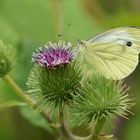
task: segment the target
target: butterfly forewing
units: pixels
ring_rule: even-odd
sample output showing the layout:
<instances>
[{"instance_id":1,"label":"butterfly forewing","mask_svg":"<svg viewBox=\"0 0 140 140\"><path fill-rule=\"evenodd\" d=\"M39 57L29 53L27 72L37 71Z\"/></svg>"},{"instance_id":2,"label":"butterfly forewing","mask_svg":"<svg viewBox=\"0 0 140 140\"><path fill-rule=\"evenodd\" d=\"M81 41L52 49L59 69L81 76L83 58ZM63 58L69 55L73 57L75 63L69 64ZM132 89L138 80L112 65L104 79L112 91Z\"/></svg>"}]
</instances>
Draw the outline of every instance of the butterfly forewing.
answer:
<instances>
[{"instance_id":1,"label":"butterfly forewing","mask_svg":"<svg viewBox=\"0 0 140 140\"><path fill-rule=\"evenodd\" d=\"M134 49L136 49L139 53L140 51L140 28L136 27L121 27L119 28L113 29L97 36L88 40L86 43L87 45L92 44L108 43L113 43L114 41L114 43L126 45L128 43L126 42L131 42Z\"/></svg>"},{"instance_id":2,"label":"butterfly forewing","mask_svg":"<svg viewBox=\"0 0 140 140\"><path fill-rule=\"evenodd\" d=\"M129 27L126 27L122 28L118 28L107 32L97 36L97 37L91 39L85 43L86 48L83 52L83 58L85 66L85 68L89 71L97 71L104 75L105 77L117 80L122 79L126 77L131 73L133 72L136 67L138 63L138 55L140 51L140 29L136 28Z\"/></svg>"}]
</instances>

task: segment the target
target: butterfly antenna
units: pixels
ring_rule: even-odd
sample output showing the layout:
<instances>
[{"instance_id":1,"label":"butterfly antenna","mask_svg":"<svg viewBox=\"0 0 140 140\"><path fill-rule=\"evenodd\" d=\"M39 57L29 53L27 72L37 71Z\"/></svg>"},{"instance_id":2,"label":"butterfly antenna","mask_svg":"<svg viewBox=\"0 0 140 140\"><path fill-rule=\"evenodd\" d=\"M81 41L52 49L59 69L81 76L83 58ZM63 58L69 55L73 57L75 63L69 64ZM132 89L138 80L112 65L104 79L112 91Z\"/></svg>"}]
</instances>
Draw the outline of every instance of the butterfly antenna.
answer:
<instances>
[{"instance_id":1,"label":"butterfly antenna","mask_svg":"<svg viewBox=\"0 0 140 140\"><path fill-rule=\"evenodd\" d=\"M56 36L61 37L66 37L75 38L72 36L63 34L59 34Z\"/></svg>"},{"instance_id":2,"label":"butterfly antenna","mask_svg":"<svg viewBox=\"0 0 140 140\"><path fill-rule=\"evenodd\" d=\"M76 42L80 45L84 45L85 43L85 41L80 39L81 38L75 37L76 38ZM71 24L69 22L68 26L71 27ZM77 34L74 30L74 34L76 35Z\"/></svg>"},{"instance_id":3,"label":"butterfly antenna","mask_svg":"<svg viewBox=\"0 0 140 140\"><path fill-rule=\"evenodd\" d=\"M70 38L74 39L76 43L75 42L76 47L77 45L80 46L84 46L85 42L85 41L80 39L80 38L72 36L59 33L57 36L61 38L65 38L63 37L67 38L66 37L69 39ZM67 26L71 28L71 23L68 23ZM77 34L75 31L74 34Z\"/></svg>"}]
</instances>

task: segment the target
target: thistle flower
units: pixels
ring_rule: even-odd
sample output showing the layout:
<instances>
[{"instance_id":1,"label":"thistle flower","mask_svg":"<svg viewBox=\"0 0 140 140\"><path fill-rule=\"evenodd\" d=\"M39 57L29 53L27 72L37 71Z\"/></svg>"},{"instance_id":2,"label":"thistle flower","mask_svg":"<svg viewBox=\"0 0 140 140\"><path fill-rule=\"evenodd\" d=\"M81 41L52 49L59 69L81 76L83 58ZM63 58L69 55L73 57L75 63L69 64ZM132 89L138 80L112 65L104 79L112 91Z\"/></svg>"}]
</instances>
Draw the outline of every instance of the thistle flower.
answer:
<instances>
[{"instance_id":1,"label":"thistle flower","mask_svg":"<svg viewBox=\"0 0 140 140\"><path fill-rule=\"evenodd\" d=\"M127 118L128 113L132 113L129 111L133 105L132 100L127 93L128 89L124 86L121 85L124 83L120 82L122 81L118 82L104 78L104 77L98 74L97 74L85 79L82 84L82 88L78 90L78 92L77 96L74 97L73 103L71 107L72 117L73 115L74 120L73 120L75 124L79 124L80 125L82 124L90 126L91 125L101 119L105 119L109 117L112 118L112 117L121 116L125 118Z\"/></svg>"},{"instance_id":2,"label":"thistle flower","mask_svg":"<svg viewBox=\"0 0 140 140\"><path fill-rule=\"evenodd\" d=\"M52 68L54 68L61 65L65 65L69 63L75 58L76 54L76 52L71 50L72 46L72 44L71 43L67 43L67 45L64 41L60 41L56 44L57 43L52 44L51 42L47 43L48 44L43 47L38 49L37 50L34 54L33 52L32 61L45 67Z\"/></svg>"},{"instance_id":3,"label":"thistle flower","mask_svg":"<svg viewBox=\"0 0 140 140\"><path fill-rule=\"evenodd\" d=\"M0 76L1 78L5 76L6 74L12 70L13 62L14 64L15 55L16 51L15 50L12 46L8 45L5 45L0 39Z\"/></svg>"},{"instance_id":4,"label":"thistle flower","mask_svg":"<svg viewBox=\"0 0 140 140\"><path fill-rule=\"evenodd\" d=\"M28 92L31 97L36 101L36 104L40 107L37 109L41 110L45 109L50 110L50 112L55 109L60 110L62 110L61 109L65 103L70 103L68 102L72 100L74 94L75 94L77 89L80 85L80 82L82 78L82 74L81 70L75 60L76 56L76 51L72 49L72 45L73 44L60 41L57 43L53 43L53 44L49 42L45 47L40 48L34 53L33 54L33 62L35 62L35 64L29 76L27 84L29 88Z\"/></svg>"}]
</instances>

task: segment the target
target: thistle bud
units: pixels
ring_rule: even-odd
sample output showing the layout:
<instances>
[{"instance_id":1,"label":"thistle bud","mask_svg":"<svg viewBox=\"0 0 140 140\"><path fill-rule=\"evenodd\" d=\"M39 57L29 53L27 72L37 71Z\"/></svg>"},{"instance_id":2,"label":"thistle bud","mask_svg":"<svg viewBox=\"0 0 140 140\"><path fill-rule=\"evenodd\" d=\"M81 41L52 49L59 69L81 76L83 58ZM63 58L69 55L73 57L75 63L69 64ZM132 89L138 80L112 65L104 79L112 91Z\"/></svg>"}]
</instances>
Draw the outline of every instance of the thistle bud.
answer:
<instances>
[{"instance_id":1,"label":"thistle bud","mask_svg":"<svg viewBox=\"0 0 140 140\"><path fill-rule=\"evenodd\" d=\"M14 64L15 55L15 51L13 47L9 45L5 45L1 40L0 42L0 76L1 78L5 76L6 74L12 70L13 62Z\"/></svg>"}]
</instances>

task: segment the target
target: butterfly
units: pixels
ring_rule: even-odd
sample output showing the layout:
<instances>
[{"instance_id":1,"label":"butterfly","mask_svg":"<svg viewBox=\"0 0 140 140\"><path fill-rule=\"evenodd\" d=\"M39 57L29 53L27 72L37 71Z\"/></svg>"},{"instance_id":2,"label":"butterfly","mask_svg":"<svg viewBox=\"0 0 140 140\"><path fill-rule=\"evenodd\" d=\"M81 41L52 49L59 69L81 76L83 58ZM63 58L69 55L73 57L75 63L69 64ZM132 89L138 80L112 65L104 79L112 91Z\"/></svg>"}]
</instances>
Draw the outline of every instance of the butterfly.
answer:
<instances>
[{"instance_id":1,"label":"butterfly","mask_svg":"<svg viewBox=\"0 0 140 140\"><path fill-rule=\"evenodd\" d=\"M138 56L140 52L140 28L138 27L120 27L113 29L101 34L97 35L97 36L92 38L87 41L82 41L80 45L80 53L82 57L82 64L84 64L84 68L86 68L86 70L91 71L98 72L103 75L107 78L115 80L119 80L124 78L131 74L135 69L138 64Z\"/></svg>"}]
</instances>

